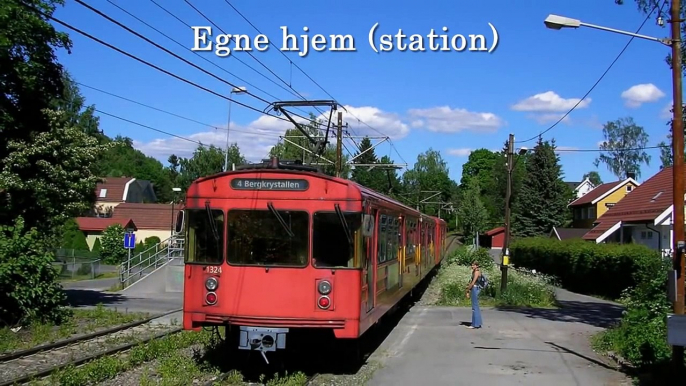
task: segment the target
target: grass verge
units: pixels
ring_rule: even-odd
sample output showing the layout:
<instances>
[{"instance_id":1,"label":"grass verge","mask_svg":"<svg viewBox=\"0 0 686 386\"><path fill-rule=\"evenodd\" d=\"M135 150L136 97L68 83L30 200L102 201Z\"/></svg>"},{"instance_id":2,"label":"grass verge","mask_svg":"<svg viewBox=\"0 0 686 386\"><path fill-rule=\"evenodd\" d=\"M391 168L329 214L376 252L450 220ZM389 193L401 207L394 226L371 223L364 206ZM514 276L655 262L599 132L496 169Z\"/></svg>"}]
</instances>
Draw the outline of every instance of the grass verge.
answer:
<instances>
[{"instance_id":1,"label":"grass verge","mask_svg":"<svg viewBox=\"0 0 686 386\"><path fill-rule=\"evenodd\" d=\"M0 354L34 347L39 345L52 343L59 340L68 338L77 334L83 334L143 319L150 315L143 313L123 313L108 309L100 304L93 309L72 309L72 316L59 326L38 323L30 325L15 332L7 327L0 329Z\"/></svg>"},{"instance_id":2,"label":"grass verge","mask_svg":"<svg viewBox=\"0 0 686 386\"><path fill-rule=\"evenodd\" d=\"M556 308L556 300L553 279L544 275L523 273L512 270L508 270L508 285L506 291L500 292L501 272L492 264L482 264L481 269L490 282L485 290L481 292L479 297L481 306L501 306L547 308ZM448 259L448 260L438 273L436 284L438 288L437 305L456 306L471 306L471 300L466 298L466 288L471 278L471 268L463 264L472 260L468 257ZM465 253L461 251L455 254Z\"/></svg>"},{"instance_id":3,"label":"grass verge","mask_svg":"<svg viewBox=\"0 0 686 386\"><path fill-rule=\"evenodd\" d=\"M70 277L65 277L60 279L60 283L79 282L77 281L95 280L102 279L115 278L119 277L119 272L106 272L93 276L89 274L87 275L77 275Z\"/></svg>"},{"instance_id":4,"label":"grass verge","mask_svg":"<svg viewBox=\"0 0 686 386\"><path fill-rule=\"evenodd\" d=\"M49 385L72 386L91 384L95 384L106 381L115 377L119 374L134 368L144 363L156 359L161 361L166 368L175 367L177 372L181 373L188 370L191 365L188 361L180 361L176 356L178 350L199 344L207 344L210 339L210 334L206 332L183 331L163 338L137 345L124 355L110 356L100 358L78 367L69 367L52 374L49 379ZM189 384L187 383L170 383L174 384Z\"/></svg>"}]
</instances>

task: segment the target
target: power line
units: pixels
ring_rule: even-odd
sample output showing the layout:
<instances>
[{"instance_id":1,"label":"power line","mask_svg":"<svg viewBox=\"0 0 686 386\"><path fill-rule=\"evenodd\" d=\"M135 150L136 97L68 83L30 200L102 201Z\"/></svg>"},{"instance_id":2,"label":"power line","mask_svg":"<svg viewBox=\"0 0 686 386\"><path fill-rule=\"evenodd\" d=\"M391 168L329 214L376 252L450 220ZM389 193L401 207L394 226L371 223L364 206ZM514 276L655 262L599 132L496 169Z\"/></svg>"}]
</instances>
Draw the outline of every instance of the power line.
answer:
<instances>
[{"instance_id":1,"label":"power line","mask_svg":"<svg viewBox=\"0 0 686 386\"><path fill-rule=\"evenodd\" d=\"M220 130L227 131L228 129L209 124L165 110L119 95L79 82L75 82L76 84L105 94L132 103L154 110L200 125ZM275 138L279 138L279 135L240 130L236 129L231 129L231 132L243 133L260 136L266 136Z\"/></svg>"},{"instance_id":2,"label":"power line","mask_svg":"<svg viewBox=\"0 0 686 386\"><path fill-rule=\"evenodd\" d=\"M187 141L199 144L199 145L204 146L201 142L175 134L159 129L137 122L115 115L95 108L95 111L120 120L142 127L147 129L161 133L174 137Z\"/></svg>"},{"instance_id":3,"label":"power line","mask_svg":"<svg viewBox=\"0 0 686 386\"><path fill-rule=\"evenodd\" d=\"M332 99L336 102L336 98L334 97L317 82L314 79L295 63L283 52L279 49L278 51L289 61L292 66L294 66L326 94ZM260 34L264 34L245 16L228 0L224 0L230 7L250 25ZM276 48L279 48L273 43L270 39L270 44Z\"/></svg>"},{"instance_id":4,"label":"power line","mask_svg":"<svg viewBox=\"0 0 686 386\"><path fill-rule=\"evenodd\" d=\"M116 20L99 10L89 5L81 0L74 0L79 4L87 8L91 11L95 13L138 37L139 38L144 40L150 44L163 51L210 76L234 88L238 88L239 86L227 81L195 64L180 56L155 42ZM245 93L265 103L269 104L270 102L246 90Z\"/></svg>"},{"instance_id":5,"label":"power line","mask_svg":"<svg viewBox=\"0 0 686 386\"><path fill-rule=\"evenodd\" d=\"M556 148L554 152L600 152L623 151L636 151L666 148L670 148L670 145L655 145L657 146L652 146L633 148L629 148L595 149L578 149L568 148L564 149Z\"/></svg>"},{"instance_id":6,"label":"power line","mask_svg":"<svg viewBox=\"0 0 686 386\"><path fill-rule=\"evenodd\" d=\"M525 143L536 139L540 136L551 130L561 122L585 100L611 69L627 49L636 36L632 36L623 48L604 72L594 84L578 102L557 121L545 130L533 137L522 141L515 141L515 143ZM649 19L658 6L658 2L656 2L653 8L639 27L635 33L638 34ZM662 8L666 2L665 1L659 11L662 12Z\"/></svg>"},{"instance_id":7,"label":"power line","mask_svg":"<svg viewBox=\"0 0 686 386\"><path fill-rule=\"evenodd\" d=\"M184 45L177 40L171 37L145 21L130 12L119 5L115 3L111 0L106 0L111 4L122 11L160 34L178 45L186 49L207 62L227 73L233 76L242 82L255 89L260 91L269 96L275 99L279 99L277 97L262 89L252 84L246 80L231 72L222 67Z\"/></svg>"},{"instance_id":8,"label":"power line","mask_svg":"<svg viewBox=\"0 0 686 386\"><path fill-rule=\"evenodd\" d=\"M273 80L245 62L236 56L232 54L230 57L238 61L255 72L263 77L269 81L292 95L294 95L292 91L278 83ZM192 26L154 0L150 0L152 3L169 15L190 29Z\"/></svg>"}]
</instances>

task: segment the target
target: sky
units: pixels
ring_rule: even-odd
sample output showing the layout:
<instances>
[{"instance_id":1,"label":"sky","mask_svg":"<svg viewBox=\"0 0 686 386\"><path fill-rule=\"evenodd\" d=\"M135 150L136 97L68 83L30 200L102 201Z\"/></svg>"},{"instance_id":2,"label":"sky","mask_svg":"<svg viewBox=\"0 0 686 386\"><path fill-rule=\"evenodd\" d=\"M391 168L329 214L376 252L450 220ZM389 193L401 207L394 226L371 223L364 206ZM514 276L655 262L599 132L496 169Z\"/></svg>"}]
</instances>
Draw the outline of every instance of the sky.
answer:
<instances>
[{"instance_id":1,"label":"sky","mask_svg":"<svg viewBox=\"0 0 686 386\"><path fill-rule=\"evenodd\" d=\"M419 154L430 148L440 151L454 179L459 180L470 151L481 148L499 150L512 132L518 147L533 147L538 136L580 101L621 51L631 37L590 28L547 30L543 21L550 13L577 19L584 22L635 32L646 18L631 0L620 6L611 0L506 1L500 0L477 2L439 0L420 2L405 0L350 1L328 5L319 1L188 0L222 30L217 29L183 0L155 0L165 11L150 0L84 0L91 6L216 76L208 75L144 41L73 0L66 0L66 6L57 10L53 16L108 43L207 89L203 91L57 24L55 28L69 33L73 43L72 51L60 50L57 57L80 85L87 102L102 111L142 125L101 114L101 129L109 136L123 135L133 139L135 147L165 163L170 154L188 157L200 143L225 147L230 103L226 99L233 87L245 87L250 94L233 94L228 141L237 143L248 160L259 162L292 124L261 113L274 101L313 100L334 99L344 107L343 118L351 137L391 138L375 148L378 156L389 155L397 163L413 166ZM629 116L649 134L649 147L666 139L672 98L671 71L665 60L669 47L652 41L635 38L600 83L563 121L542 135L545 140L556 140L566 181L581 181L583 173L596 169L605 181L617 180L602 163L597 169L592 165L599 152L567 150L595 150L603 139L602 124ZM329 34L352 35L355 51L314 51L311 47L307 55L283 51L283 27L296 36L307 26L309 38L322 33L330 48ZM207 43L223 33L249 35L254 51L234 51L222 58L214 50L193 52L195 31L187 26L213 27ZM376 24L375 44L386 34L424 35L426 52L399 51L397 44L392 51L375 52L369 44L369 32ZM467 36L467 49L431 52L428 48L431 28L438 34ZM641 167L641 181L660 170L659 149L650 149L651 163ZM639 33L657 37L668 37L669 27L660 27L652 16ZM483 51L469 40L469 35L483 35L487 48L494 46L494 29L498 38L495 49ZM262 32L272 44L267 50L257 51L254 39ZM92 88L171 112L185 119L126 101ZM113 5L117 5L178 42L174 42ZM355 151L353 139L345 140L346 153ZM241 106L238 102L254 107L258 112ZM151 128L173 133L176 137L158 132ZM317 112L310 108L295 113ZM243 19L228 2L249 20Z\"/></svg>"}]
</instances>

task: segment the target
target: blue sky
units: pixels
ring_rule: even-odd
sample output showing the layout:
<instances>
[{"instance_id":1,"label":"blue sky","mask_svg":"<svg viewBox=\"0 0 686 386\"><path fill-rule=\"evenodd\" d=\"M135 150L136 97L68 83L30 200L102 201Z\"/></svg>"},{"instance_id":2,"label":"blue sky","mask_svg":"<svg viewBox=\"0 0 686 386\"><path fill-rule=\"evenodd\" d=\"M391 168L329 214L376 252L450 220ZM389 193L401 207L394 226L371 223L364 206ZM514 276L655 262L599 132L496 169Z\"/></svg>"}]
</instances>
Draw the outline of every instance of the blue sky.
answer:
<instances>
[{"instance_id":1,"label":"blue sky","mask_svg":"<svg viewBox=\"0 0 686 386\"><path fill-rule=\"evenodd\" d=\"M280 48L283 25L293 34L301 34L303 26L308 26L311 34L352 34L357 52L313 52L304 57L288 52L287 56L351 112L343 115L354 135L390 135L395 149L385 143L377 146L377 154L390 155L396 162L414 164L417 154L431 147L440 151L449 165L451 177L459 179L470 148L500 149L510 132L520 141L534 137L560 117L585 94L628 41L627 36L585 28L556 31L545 28L543 21L549 13L576 18L588 23L635 31L645 18L630 0L620 7L611 0L503 1L466 2L462 1L353 0L328 6L313 0L295 2L230 0L232 4ZM648 132L651 146L664 139L668 131L665 108L671 105L671 72L664 59L670 48L654 42L636 39L587 99L567 119L545 134L544 139L554 138L561 149L595 149L602 138L602 123L629 115ZM69 30L74 46L71 54L61 51L58 58L79 82L221 128L227 127L228 101L177 80ZM256 89L261 89L281 100L296 100L290 89L245 52L233 52L223 59L210 52L198 53L251 84L240 81L171 41L105 1L87 1L91 5L151 39L222 78L272 102L274 98ZM148 44L71 0L54 14L57 18L157 65L227 96L230 87ZM378 34L425 34L448 26L449 34L484 34L491 45L491 23L498 31L499 43L494 52L374 52L368 44L368 31L378 21ZM103 111L205 143L224 146L227 131L199 125L82 87L88 102ZM232 109L230 142L237 142L251 161L263 158L288 125L235 104ZM169 154L188 156L197 145L103 115L100 126L110 137L119 134L133 138L138 149L165 162ZM111 0L189 48L193 46L193 31L148 0ZM252 51L255 57L309 100L331 98L297 69L274 46L265 52ZM223 0L189 0L227 33L255 35L259 34ZM592 162L597 153L565 152L560 154L567 180L579 180L585 172L595 169ZM155 0L192 26L211 25L182 0ZM659 150L654 148L650 165L642 168L642 181L659 170ZM670 33L650 19L640 33L661 37ZM262 110L267 105L249 95L237 95L236 99ZM614 179L602 163L598 170L605 181ZM376 131L357 121L358 117ZM242 65L236 57L254 68ZM534 141L522 145L532 147Z\"/></svg>"}]
</instances>

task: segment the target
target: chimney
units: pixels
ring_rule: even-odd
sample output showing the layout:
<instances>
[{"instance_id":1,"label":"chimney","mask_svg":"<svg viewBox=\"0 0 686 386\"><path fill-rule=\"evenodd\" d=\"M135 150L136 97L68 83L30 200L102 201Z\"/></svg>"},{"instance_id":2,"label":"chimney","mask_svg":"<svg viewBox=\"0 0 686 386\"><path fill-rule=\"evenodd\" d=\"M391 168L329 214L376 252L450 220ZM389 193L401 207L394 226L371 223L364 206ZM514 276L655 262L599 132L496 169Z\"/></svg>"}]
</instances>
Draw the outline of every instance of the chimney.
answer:
<instances>
[{"instance_id":1,"label":"chimney","mask_svg":"<svg viewBox=\"0 0 686 386\"><path fill-rule=\"evenodd\" d=\"M627 178L630 178L635 180L636 178L636 173L632 172L627 172L626 175Z\"/></svg>"}]
</instances>

